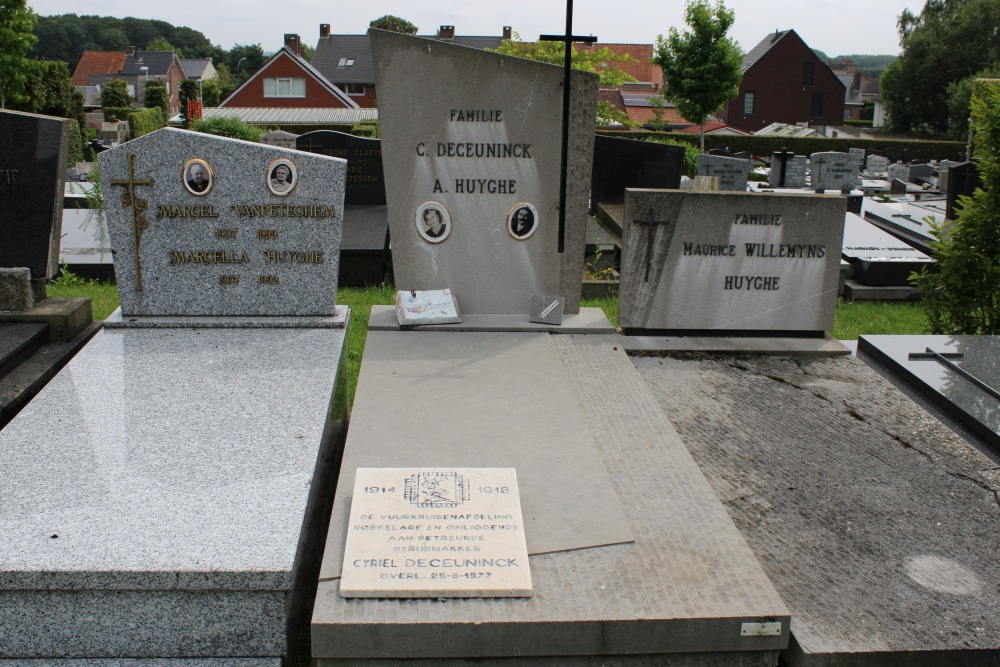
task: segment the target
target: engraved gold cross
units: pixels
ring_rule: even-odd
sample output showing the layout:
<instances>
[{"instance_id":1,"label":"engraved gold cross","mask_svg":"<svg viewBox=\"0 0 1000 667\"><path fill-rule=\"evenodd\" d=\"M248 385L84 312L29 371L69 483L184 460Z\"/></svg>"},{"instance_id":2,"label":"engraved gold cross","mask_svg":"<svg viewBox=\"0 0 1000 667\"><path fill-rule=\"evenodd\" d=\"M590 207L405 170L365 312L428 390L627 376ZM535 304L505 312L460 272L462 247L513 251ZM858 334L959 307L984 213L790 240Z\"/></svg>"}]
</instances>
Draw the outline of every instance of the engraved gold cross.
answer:
<instances>
[{"instance_id":1,"label":"engraved gold cross","mask_svg":"<svg viewBox=\"0 0 1000 667\"><path fill-rule=\"evenodd\" d=\"M143 291L141 271L141 265L139 248L143 231L149 227L149 223L145 216L145 212L148 207L147 200L135 197L135 185L153 185L154 179L135 180L133 167L134 154L128 154L128 176L128 180L115 179L111 180L111 185L121 185L127 188L122 197L122 205L127 208L131 207L132 212L135 272L136 276L135 285L135 291Z\"/></svg>"}]
</instances>

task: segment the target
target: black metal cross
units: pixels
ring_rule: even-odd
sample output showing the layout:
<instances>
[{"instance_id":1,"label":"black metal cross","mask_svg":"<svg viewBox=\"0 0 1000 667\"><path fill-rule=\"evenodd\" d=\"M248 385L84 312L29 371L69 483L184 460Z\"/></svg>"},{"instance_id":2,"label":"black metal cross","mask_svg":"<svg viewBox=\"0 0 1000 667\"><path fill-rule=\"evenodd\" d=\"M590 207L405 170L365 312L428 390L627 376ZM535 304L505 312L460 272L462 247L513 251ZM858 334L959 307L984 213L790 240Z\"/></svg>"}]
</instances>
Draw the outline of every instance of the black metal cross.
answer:
<instances>
[{"instance_id":1,"label":"black metal cross","mask_svg":"<svg viewBox=\"0 0 1000 667\"><path fill-rule=\"evenodd\" d=\"M648 282L650 273L656 229L652 225L666 224L670 221L659 221L653 219L653 210L650 206L648 220L632 220L632 224L640 224L649 225L647 236L647 243L646 264L644 282Z\"/></svg>"},{"instance_id":2,"label":"black metal cross","mask_svg":"<svg viewBox=\"0 0 1000 667\"><path fill-rule=\"evenodd\" d=\"M122 197L123 206L132 210L133 226L134 258L136 278L135 291L143 291L141 271L140 250L140 243L142 234L150 225L145 216L145 212L148 207L148 201L135 196L135 185L150 185L154 183L153 179L136 180L134 174L134 154L128 154L128 179L114 179L110 181L111 185L121 185L127 188Z\"/></svg>"},{"instance_id":3,"label":"black metal cross","mask_svg":"<svg viewBox=\"0 0 1000 667\"><path fill-rule=\"evenodd\" d=\"M788 160L790 155L787 148L783 147L780 153L775 152L773 157L780 155L781 157L781 166L778 187L785 187L786 179L786 175ZM772 168L773 166L773 158L772 160Z\"/></svg>"},{"instance_id":4,"label":"black metal cross","mask_svg":"<svg viewBox=\"0 0 1000 667\"><path fill-rule=\"evenodd\" d=\"M563 42L565 47L564 64L564 86L562 132L560 182L560 187L558 237L558 252L563 254L565 242L568 155L568 138L569 128L572 43L593 43L597 41L597 37L589 36L573 36L572 28L573 0L567 0L566 25L565 33L561 35L540 35L540 41L558 41Z\"/></svg>"},{"instance_id":5,"label":"black metal cross","mask_svg":"<svg viewBox=\"0 0 1000 667\"><path fill-rule=\"evenodd\" d=\"M961 353L939 353L927 347L925 353L911 353L907 356L909 360L934 360L960 375L968 380L978 387L991 395L995 398L1000 399L1000 392L951 361L951 359L962 359L965 355Z\"/></svg>"}]
</instances>

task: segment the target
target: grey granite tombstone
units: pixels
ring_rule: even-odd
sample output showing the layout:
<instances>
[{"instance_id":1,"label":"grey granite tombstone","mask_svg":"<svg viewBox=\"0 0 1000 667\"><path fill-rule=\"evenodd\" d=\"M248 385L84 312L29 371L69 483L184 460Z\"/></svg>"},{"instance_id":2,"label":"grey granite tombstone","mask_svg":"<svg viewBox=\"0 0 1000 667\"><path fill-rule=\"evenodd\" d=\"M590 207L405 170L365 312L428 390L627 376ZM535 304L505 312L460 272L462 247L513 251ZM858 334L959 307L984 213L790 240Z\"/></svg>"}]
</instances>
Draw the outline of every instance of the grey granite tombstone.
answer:
<instances>
[{"instance_id":1,"label":"grey granite tombstone","mask_svg":"<svg viewBox=\"0 0 1000 667\"><path fill-rule=\"evenodd\" d=\"M843 197L787 194L628 190L626 198L624 240L619 301L619 323L627 333L675 331L726 333L756 331L817 334L833 327L845 207Z\"/></svg>"},{"instance_id":2,"label":"grey granite tombstone","mask_svg":"<svg viewBox=\"0 0 1000 667\"><path fill-rule=\"evenodd\" d=\"M909 166L908 177L909 182L919 184L935 182L937 181L933 178L933 169L931 165L927 164L913 164Z\"/></svg>"},{"instance_id":3,"label":"grey granite tombstone","mask_svg":"<svg viewBox=\"0 0 1000 667\"><path fill-rule=\"evenodd\" d=\"M559 195L563 70L559 67L428 39L381 31L370 32L379 97L380 125L396 288L405 289L453 289L464 314L528 314L533 294L563 295L568 315L579 311L596 108L597 76L574 70L570 110L567 212L563 254L559 252Z\"/></svg>"},{"instance_id":4,"label":"grey granite tombstone","mask_svg":"<svg viewBox=\"0 0 1000 667\"><path fill-rule=\"evenodd\" d=\"M774 152L769 179L771 187L802 188L806 186L807 160L806 156L798 156L790 153L785 154ZM782 181L782 169L784 173Z\"/></svg>"},{"instance_id":5,"label":"grey granite tombstone","mask_svg":"<svg viewBox=\"0 0 1000 667\"><path fill-rule=\"evenodd\" d=\"M0 110L0 267L27 267L33 280L49 279L59 270L58 259L69 125L72 121L66 119L4 110Z\"/></svg>"},{"instance_id":6,"label":"grey granite tombstone","mask_svg":"<svg viewBox=\"0 0 1000 667\"><path fill-rule=\"evenodd\" d=\"M747 188L748 176L751 166L751 160L713 155L700 154L698 158L698 176L719 177L719 190L745 192Z\"/></svg>"},{"instance_id":7,"label":"grey granite tombstone","mask_svg":"<svg viewBox=\"0 0 1000 667\"><path fill-rule=\"evenodd\" d=\"M877 155L868 155L866 166L866 170L870 173L884 173L888 169L889 161L885 156Z\"/></svg>"},{"instance_id":8,"label":"grey granite tombstone","mask_svg":"<svg viewBox=\"0 0 1000 667\"><path fill-rule=\"evenodd\" d=\"M851 278L863 285L874 286L910 286L909 277L912 272L921 270L932 261L930 257L875 226L854 213L846 214L842 256L853 265Z\"/></svg>"},{"instance_id":9,"label":"grey granite tombstone","mask_svg":"<svg viewBox=\"0 0 1000 667\"><path fill-rule=\"evenodd\" d=\"M857 159L859 165L864 165L865 161L866 150L862 148L849 148L848 152Z\"/></svg>"},{"instance_id":10,"label":"grey granite tombstone","mask_svg":"<svg viewBox=\"0 0 1000 667\"><path fill-rule=\"evenodd\" d=\"M264 144L281 148L295 148L298 135L282 130L274 130L261 135L260 141Z\"/></svg>"},{"instance_id":11,"label":"grey granite tombstone","mask_svg":"<svg viewBox=\"0 0 1000 667\"><path fill-rule=\"evenodd\" d=\"M823 192L827 190L842 191L853 189L858 184L859 165L857 157L848 153L830 152L815 153L810 156L812 183L812 188L818 192Z\"/></svg>"},{"instance_id":12,"label":"grey granite tombstone","mask_svg":"<svg viewBox=\"0 0 1000 667\"><path fill-rule=\"evenodd\" d=\"M887 166L886 170L887 176L887 180L891 182L898 179L906 183L909 179L909 167L900 163L895 163Z\"/></svg>"},{"instance_id":13,"label":"grey granite tombstone","mask_svg":"<svg viewBox=\"0 0 1000 667\"><path fill-rule=\"evenodd\" d=\"M101 154L102 177L122 308L0 434L0 467L5 475L4 501L0 507L0 663L8 659L74 664L239 665L247 667L277 667L300 660L319 555L324 510L332 500L332 474L347 412L345 346L348 309L334 306L345 164L342 160L175 129L163 129Z\"/></svg>"},{"instance_id":14,"label":"grey granite tombstone","mask_svg":"<svg viewBox=\"0 0 1000 667\"><path fill-rule=\"evenodd\" d=\"M336 295L346 165L344 161L184 130L167 129L144 136L99 156L108 225L113 247L123 315L287 315L332 316ZM275 173L283 168L287 175L279 184ZM193 180L200 171L202 183Z\"/></svg>"}]
</instances>

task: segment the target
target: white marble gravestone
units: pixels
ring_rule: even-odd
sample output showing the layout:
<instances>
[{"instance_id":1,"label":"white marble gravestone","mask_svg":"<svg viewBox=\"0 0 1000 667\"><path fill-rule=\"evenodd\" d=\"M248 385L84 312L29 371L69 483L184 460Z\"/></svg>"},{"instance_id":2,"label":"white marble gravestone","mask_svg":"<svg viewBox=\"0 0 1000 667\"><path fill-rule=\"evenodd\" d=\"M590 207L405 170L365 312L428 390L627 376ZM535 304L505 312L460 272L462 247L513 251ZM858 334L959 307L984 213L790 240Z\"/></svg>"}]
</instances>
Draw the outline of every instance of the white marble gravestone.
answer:
<instances>
[{"instance_id":1,"label":"white marble gravestone","mask_svg":"<svg viewBox=\"0 0 1000 667\"><path fill-rule=\"evenodd\" d=\"M380 130L396 288L410 290L453 289L464 314L528 314L533 293L564 296L567 314L579 311L587 200L593 151L597 76L573 70L569 140L568 195L564 252L560 254L558 222L563 71L560 67L447 43L382 31L372 31L371 36L379 98Z\"/></svg>"},{"instance_id":2,"label":"white marble gravestone","mask_svg":"<svg viewBox=\"0 0 1000 667\"><path fill-rule=\"evenodd\" d=\"M627 332L660 331L738 332L753 331L820 333L833 327L846 202L840 195L817 195L630 190L626 194L624 244L619 301L619 323Z\"/></svg>"},{"instance_id":3,"label":"white marble gravestone","mask_svg":"<svg viewBox=\"0 0 1000 667\"><path fill-rule=\"evenodd\" d=\"M101 162L107 217L112 236L122 309L0 434L0 467L4 472L4 502L0 504L0 659L45 659L47 664L132 664L157 656L156 665L206 665L277 666L294 655L309 601L310 573L318 564L320 546L310 530L332 491L332 464L347 410L343 355L348 310L334 305L344 161L179 130L162 130L104 153ZM273 178L277 165L285 165L292 178Z\"/></svg>"}]
</instances>

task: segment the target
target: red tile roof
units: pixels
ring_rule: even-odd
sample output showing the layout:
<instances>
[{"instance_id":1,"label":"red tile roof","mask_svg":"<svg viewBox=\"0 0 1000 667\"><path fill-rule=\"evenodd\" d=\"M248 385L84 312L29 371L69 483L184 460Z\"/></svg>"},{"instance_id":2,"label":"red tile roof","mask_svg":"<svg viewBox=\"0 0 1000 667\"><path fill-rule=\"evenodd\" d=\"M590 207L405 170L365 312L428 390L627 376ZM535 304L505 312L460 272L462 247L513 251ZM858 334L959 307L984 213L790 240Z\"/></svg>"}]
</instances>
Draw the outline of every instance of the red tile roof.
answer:
<instances>
[{"instance_id":1,"label":"red tile roof","mask_svg":"<svg viewBox=\"0 0 1000 667\"><path fill-rule=\"evenodd\" d=\"M649 106L627 106L627 114L630 119L641 124L653 123L656 119L653 108ZM661 121L667 125L681 125L686 126L691 123L682 118L675 108L663 107Z\"/></svg>"},{"instance_id":2,"label":"red tile roof","mask_svg":"<svg viewBox=\"0 0 1000 667\"><path fill-rule=\"evenodd\" d=\"M126 55L125 51L84 51L78 63L71 79L71 84L75 86L84 86L89 85L89 74L119 74L125 63Z\"/></svg>"},{"instance_id":3,"label":"red tile roof","mask_svg":"<svg viewBox=\"0 0 1000 667\"><path fill-rule=\"evenodd\" d=\"M612 64L633 77L640 82L651 82L656 90L661 88L663 83L662 68L652 63L653 53L653 44L626 44L596 43L592 45L577 44L577 49L597 50L608 48L615 53L622 55L630 55L636 62L617 62Z\"/></svg>"}]
</instances>

